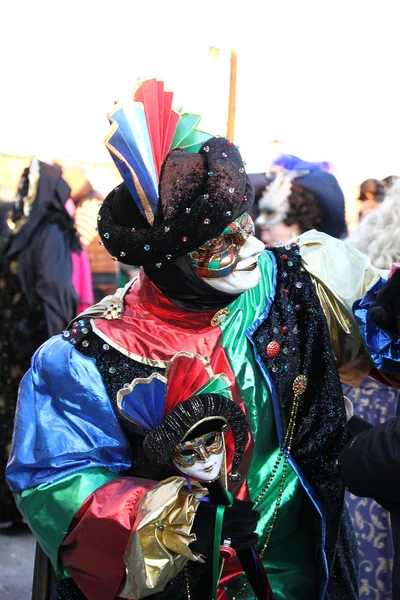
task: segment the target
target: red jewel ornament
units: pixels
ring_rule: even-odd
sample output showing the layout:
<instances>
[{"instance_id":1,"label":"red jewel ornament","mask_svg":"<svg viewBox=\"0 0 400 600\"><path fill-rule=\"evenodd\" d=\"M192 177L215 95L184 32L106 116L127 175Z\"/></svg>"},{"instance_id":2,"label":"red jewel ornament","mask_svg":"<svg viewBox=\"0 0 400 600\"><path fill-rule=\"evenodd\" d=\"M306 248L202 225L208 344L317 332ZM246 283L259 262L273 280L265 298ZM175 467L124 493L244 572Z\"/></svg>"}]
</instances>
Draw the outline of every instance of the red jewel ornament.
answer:
<instances>
[{"instance_id":1,"label":"red jewel ornament","mask_svg":"<svg viewBox=\"0 0 400 600\"><path fill-rule=\"evenodd\" d=\"M275 341L271 341L267 346L266 350L267 356L271 358L275 357L279 354L280 350L280 344Z\"/></svg>"},{"instance_id":2,"label":"red jewel ornament","mask_svg":"<svg viewBox=\"0 0 400 600\"><path fill-rule=\"evenodd\" d=\"M285 254L283 254L281 258L283 261L287 261L288 260L288 256Z\"/></svg>"},{"instance_id":3,"label":"red jewel ornament","mask_svg":"<svg viewBox=\"0 0 400 600\"><path fill-rule=\"evenodd\" d=\"M182 238L182 242L187 242L188 241L188 237L184 236Z\"/></svg>"},{"instance_id":4,"label":"red jewel ornament","mask_svg":"<svg viewBox=\"0 0 400 600\"><path fill-rule=\"evenodd\" d=\"M285 287L282 291L283 295L287 296L288 294L289 296L289 290L286 288Z\"/></svg>"},{"instance_id":5,"label":"red jewel ornament","mask_svg":"<svg viewBox=\"0 0 400 600\"><path fill-rule=\"evenodd\" d=\"M289 331L289 330L288 326L283 326L281 329L282 333L286 335Z\"/></svg>"},{"instance_id":6,"label":"red jewel ornament","mask_svg":"<svg viewBox=\"0 0 400 600\"><path fill-rule=\"evenodd\" d=\"M245 194L242 198L242 201L246 201L247 200L247 196Z\"/></svg>"},{"instance_id":7,"label":"red jewel ornament","mask_svg":"<svg viewBox=\"0 0 400 600\"><path fill-rule=\"evenodd\" d=\"M72 335L76 336L78 333L78 329L74 328L73 330L72 328L72 332L71 330Z\"/></svg>"},{"instance_id":8,"label":"red jewel ornament","mask_svg":"<svg viewBox=\"0 0 400 600\"><path fill-rule=\"evenodd\" d=\"M232 142L228 141L227 144L227 146L232 146L233 145Z\"/></svg>"}]
</instances>

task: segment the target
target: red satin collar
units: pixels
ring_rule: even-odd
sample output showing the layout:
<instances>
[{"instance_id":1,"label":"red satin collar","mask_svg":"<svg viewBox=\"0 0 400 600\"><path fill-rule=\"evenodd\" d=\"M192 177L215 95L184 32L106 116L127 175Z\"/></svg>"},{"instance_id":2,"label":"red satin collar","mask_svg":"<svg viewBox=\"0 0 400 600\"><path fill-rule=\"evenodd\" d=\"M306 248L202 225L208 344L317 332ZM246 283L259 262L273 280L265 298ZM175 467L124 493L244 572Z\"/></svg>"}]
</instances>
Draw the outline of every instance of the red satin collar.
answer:
<instances>
[{"instance_id":1,"label":"red satin collar","mask_svg":"<svg viewBox=\"0 0 400 600\"><path fill-rule=\"evenodd\" d=\"M186 311L172 304L142 272L139 277L131 287L124 300L124 311L121 319L109 320L99 318L94 320L95 327L100 335L119 349L126 350L136 356L159 361L168 361L178 352L183 351L204 356L210 356L221 335L219 327L211 326L211 320L216 312L199 313Z\"/></svg>"}]
</instances>

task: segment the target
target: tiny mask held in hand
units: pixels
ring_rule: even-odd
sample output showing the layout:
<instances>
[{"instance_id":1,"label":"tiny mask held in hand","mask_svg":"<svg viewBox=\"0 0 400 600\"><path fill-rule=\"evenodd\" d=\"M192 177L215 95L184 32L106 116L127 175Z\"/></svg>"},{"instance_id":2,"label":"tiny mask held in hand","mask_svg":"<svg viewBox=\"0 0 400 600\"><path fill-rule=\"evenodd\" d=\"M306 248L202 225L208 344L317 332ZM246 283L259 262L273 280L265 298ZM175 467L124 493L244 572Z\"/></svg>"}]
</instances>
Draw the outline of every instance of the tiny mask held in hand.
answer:
<instances>
[{"instance_id":1,"label":"tiny mask held in hand","mask_svg":"<svg viewBox=\"0 0 400 600\"><path fill-rule=\"evenodd\" d=\"M219 476L224 456L223 432L219 431L214 431L200 436L190 440L179 443L172 458L174 464L182 473L201 481L213 481Z\"/></svg>"}]
</instances>

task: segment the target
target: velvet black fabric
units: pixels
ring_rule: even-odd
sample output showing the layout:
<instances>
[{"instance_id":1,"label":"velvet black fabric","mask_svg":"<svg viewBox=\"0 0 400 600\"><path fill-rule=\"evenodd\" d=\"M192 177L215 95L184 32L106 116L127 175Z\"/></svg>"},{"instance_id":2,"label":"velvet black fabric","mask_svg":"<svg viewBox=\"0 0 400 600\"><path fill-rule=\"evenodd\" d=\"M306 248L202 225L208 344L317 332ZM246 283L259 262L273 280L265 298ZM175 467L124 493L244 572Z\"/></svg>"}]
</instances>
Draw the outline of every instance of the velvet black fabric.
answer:
<instances>
[{"instance_id":1,"label":"velvet black fabric","mask_svg":"<svg viewBox=\"0 0 400 600\"><path fill-rule=\"evenodd\" d=\"M185 255L163 266L163 268L158 268L154 266L145 266L144 271L146 275L167 298L174 304L185 310L196 312L208 312L214 310L216 311L228 305L238 298L239 294L229 294L215 289L198 276L189 255Z\"/></svg>"},{"instance_id":2,"label":"velvet black fabric","mask_svg":"<svg viewBox=\"0 0 400 600\"><path fill-rule=\"evenodd\" d=\"M160 189L160 202L156 215L154 226L150 227L145 221L123 183L109 194L100 209L98 227L102 242L110 254L125 264L145 266L151 265L161 269L170 262L198 248L208 240L220 234L226 226L246 211L253 202L254 194L253 187L244 170L243 161L237 148L225 138L210 138L199 151L200 156L181 152L171 154L165 162L161 176Z\"/></svg>"},{"instance_id":3,"label":"velvet black fabric","mask_svg":"<svg viewBox=\"0 0 400 600\"><path fill-rule=\"evenodd\" d=\"M280 435L282 439L289 423L294 397L292 386L296 377L304 374L309 382L300 402L291 452L306 481L310 483L326 510L326 534L325 551L330 577L325 600L357 599L357 552L348 520L343 516L344 487L337 473L336 463L346 441L346 415L342 391L333 355L327 322L314 287L308 274L301 265L300 252L296 244L272 249L277 263L277 291L268 316L255 333L254 340L258 351L272 378L278 394L278 400L274 410L279 410L283 429ZM271 356L267 346L273 341L280 345L276 356ZM348 556L338 554L337 549L347 538Z\"/></svg>"}]
</instances>

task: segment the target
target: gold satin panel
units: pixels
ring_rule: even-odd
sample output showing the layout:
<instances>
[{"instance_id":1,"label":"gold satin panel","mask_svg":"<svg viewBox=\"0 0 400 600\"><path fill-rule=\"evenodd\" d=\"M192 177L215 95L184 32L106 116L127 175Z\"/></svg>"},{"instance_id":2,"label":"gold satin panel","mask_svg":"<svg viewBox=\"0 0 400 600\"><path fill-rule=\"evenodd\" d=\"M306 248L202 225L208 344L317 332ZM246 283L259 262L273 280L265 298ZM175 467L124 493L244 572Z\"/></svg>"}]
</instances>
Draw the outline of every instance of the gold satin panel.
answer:
<instances>
[{"instance_id":1,"label":"gold satin panel","mask_svg":"<svg viewBox=\"0 0 400 600\"><path fill-rule=\"evenodd\" d=\"M352 312L353 303L364 295L371 286L381 277L387 277L387 271L379 270L372 266L368 257L345 242L338 240L318 231L312 230L301 235L294 240L299 244L302 261L305 268L310 275L325 314L328 324L333 350L341 381L349 385L357 386L370 371L373 365L365 347Z\"/></svg>"},{"instance_id":2,"label":"gold satin panel","mask_svg":"<svg viewBox=\"0 0 400 600\"><path fill-rule=\"evenodd\" d=\"M125 553L124 560L126 567L126 578L123 590L119 593L119 597L136 600L150 596L163 590L167 583L178 574L188 560L204 562L201 556L193 553L188 545L197 538L194 533L190 533L199 502L197 498L207 496L208 491L195 481L191 482L197 497L189 492L185 479L181 477L172 477L162 482L150 490L143 498L138 509L138 514Z\"/></svg>"}]
</instances>

